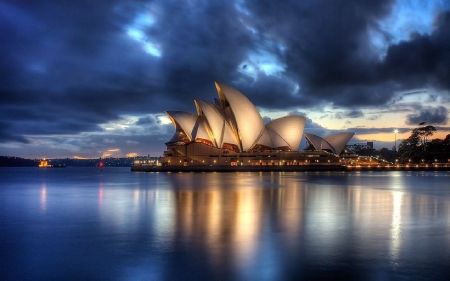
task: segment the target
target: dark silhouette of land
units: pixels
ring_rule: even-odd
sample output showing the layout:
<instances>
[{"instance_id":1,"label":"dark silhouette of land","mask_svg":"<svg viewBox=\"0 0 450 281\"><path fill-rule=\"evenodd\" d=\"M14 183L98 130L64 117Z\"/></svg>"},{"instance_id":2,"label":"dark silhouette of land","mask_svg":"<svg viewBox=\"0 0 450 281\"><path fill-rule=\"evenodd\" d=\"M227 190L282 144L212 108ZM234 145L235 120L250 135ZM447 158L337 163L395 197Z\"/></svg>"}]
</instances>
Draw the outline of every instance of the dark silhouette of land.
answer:
<instances>
[{"instance_id":1,"label":"dark silhouette of land","mask_svg":"<svg viewBox=\"0 0 450 281\"><path fill-rule=\"evenodd\" d=\"M135 157L111 158L97 158L85 159L63 158L47 159L49 164L54 166L79 167L99 167L102 162L103 167L130 167L137 160L145 160L154 159L154 157L142 156ZM19 157L9 156L0 156L0 167L37 167L42 159L28 159Z\"/></svg>"}]
</instances>

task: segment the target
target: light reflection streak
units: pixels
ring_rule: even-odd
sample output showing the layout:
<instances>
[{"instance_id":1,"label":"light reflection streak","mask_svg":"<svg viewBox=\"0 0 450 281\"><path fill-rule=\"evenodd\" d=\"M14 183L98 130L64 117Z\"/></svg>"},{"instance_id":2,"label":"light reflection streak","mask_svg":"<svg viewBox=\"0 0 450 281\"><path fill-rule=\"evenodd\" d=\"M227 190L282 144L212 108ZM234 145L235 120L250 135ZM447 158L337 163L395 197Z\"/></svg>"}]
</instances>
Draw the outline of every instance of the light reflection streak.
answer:
<instances>
[{"instance_id":1,"label":"light reflection streak","mask_svg":"<svg viewBox=\"0 0 450 281\"><path fill-rule=\"evenodd\" d=\"M221 215L222 207L220 203L221 195L218 190L213 190L206 193L206 197L207 203L204 210L206 215L205 221L207 246L213 257L216 261L218 263L217 257L219 256L219 252L220 248L217 246L220 240L221 228Z\"/></svg>"},{"instance_id":2,"label":"light reflection streak","mask_svg":"<svg viewBox=\"0 0 450 281\"><path fill-rule=\"evenodd\" d=\"M390 252L391 262L394 263L394 266L397 266L397 262L399 258L399 254L401 246L402 239L401 234L402 229L401 228L402 218L401 214L402 202L403 192L394 191L392 194L393 200L392 204L393 204L392 220L390 234Z\"/></svg>"},{"instance_id":3,"label":"light reflection streak","mask_svg":"<svg viewBox=\"0 0 450 281\"><path fill-rule=\"evenodd\" d=\"M305 194L302 191L301 187L295 182L294 185L288 188L284 188L284 190L279 208L281 224L283 231L285 234L288 243L295 245L300 234L302 229L303 221L303 202Z\"/></svg>"},{"instance_id":4,"label":"light reflection streak","mask_svg":"<svg viewBox=\"0 0 450 281\"><path fill-rule=\"evenodd\" d=\"M133 203L134 207L137 207L139 205L140 193L139 189L135 189L133 193Z\"/></svg>"},{"instance_id":5,"label":"light reflection streak","mask_svg":"<svg viewBox=\"0 0 450 281\"><path fill-rule=\"evenodd\" d=\"M261 193L257 190L246 190L248 191L237 190L235 193L236 198L235 213L235 220L233 236L234 245L233 245L235 256L235 262L240 265L246 265L254 256L257 243L257 237L259 233L261 225L262 210L261 201Z\"/></svg>"},{"instance_id":6,"label":"light reflection streak","mask_svg":"<svg viewBox=\"0 0 450 281\"><path fill-rule=\"evenodd\" d=\"M322 174L296 175L281 173L261 173L254 175L244 173L228 174L194 174L188 173L170 174L167 181L159 190L141 186L128 190L112 204L110 199L104 202L104 208L108 207L111 222L117 224L115 231L128 234L124 240L131 242L147 221L152 221L148 230L151 238L145 241L147 247L155 245L164 253L173 253L182 248L191 253L199 253L208 260L208 266L219 268L230 265L242 279L247 279L264 268L264 274L255 278L279 277L283 255L296 255L301 251L307 251L309 260L323 264L329 262L330 258L342 257L342 252L351 253L354 260L362 257L373 257L374 253L382 253L393 267L398 268L402 266L401 260L412 238L411 231L403 228L413 218L423 222L430 217L436 217L443 205L442 199L407 191L409 182L397 173L371 175L368 182L366 173L359 173L355 175L338 177L323 184L321 180ZM121 217L128 219L122 222L115 220Z\"/></svg>"},{"instance_id":7,"label":"light reflection streak","mask_svg":"<svg viewBox=\"0 0 450 281\"><path fill-rule=\"evenodd\" d=\"M340 226L347 223L348 217L343 215L345 212L345 198L339 195L340 189L324 188L315 184L308 184L310 191L307 199L309 212L305 220L305 227L307 234L310 238L309 242L310 246L317 249L316 255L319 257L323 255L331 255L337 250L341 240L342 230Z\"/></svg>"},{"instance_id":8,"label":"light reflection streak","mask_svg":"<svg viewBox=\"0 0 450 281\"><path fill-rule=\"evenodd\" d=\"M174 236L176 234L175 227L177 208L179 208L177 203L177 199L172 191L157 190L149 192L149 196L155 199L149 204L149 208L153 221L153 227L157 235L157 239L156 240L160 245L164 247L168 246L168 241L172 241Z\"/></svg>"},{"instance_id":9,"label":"light reflection streak","mask_svg":"<svg viewBox=\"0 0 450 281\"><path fill-rule=\"evenodd\" d=\"M176 205L177 211L176 209L177 228L182 229L182 235L188 237L193 234L194 223L193 219L194 215L194 192L190 191L180 191L176 196L177 200Z\"/></svg>"},{"instance_id":10,"label":"light reflection streak","mask_svg":"<svg viewBox=\"0 0 450 281\"><path fill-rule=\"evenodd\" d=\"M44 183L41 188L40 195L40 206L41 212L45 214L46 213L47 205L47 191L46 184Z\"/></svg>"}]
</instances>

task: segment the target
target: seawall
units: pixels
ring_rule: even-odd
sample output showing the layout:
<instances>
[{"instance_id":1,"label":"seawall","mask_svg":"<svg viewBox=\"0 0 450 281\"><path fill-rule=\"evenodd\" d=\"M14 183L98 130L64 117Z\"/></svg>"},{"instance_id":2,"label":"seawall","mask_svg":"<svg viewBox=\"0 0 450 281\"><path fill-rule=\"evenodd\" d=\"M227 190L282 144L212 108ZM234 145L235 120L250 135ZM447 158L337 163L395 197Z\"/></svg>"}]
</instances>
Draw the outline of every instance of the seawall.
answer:
<instances>
[{"instance_id":1,"label":"seawall","mask_svg":"<svg viewBox=\"0 0 450 281\"><path fill-rule=\"evenodd\" d=\"M145 166L133 165L131 167L131 171L138 172L283 172L306 171L344 171L346 167L339 165L314 165L282 166Z\"/></svg>"},{"instance_id":2,"label":"seawall","mask_svg":"<svg viewBox=\"0 0 450 281\"><path fill-rule=\"evenodd\" d=\"M381 167L375 166L348 166L344 169L347 171L450 171L450 166L446 165L437 166L433 165L422 165L412 166L414 165L408 166L399 165L397 166L379 166Z\"/></svg>"},{"instance_id":3,"label":"seawall","mask_svg":"<svg viewBox=\"0 0 450 281\"><path fill-rule=\"evenodd\" d=\"M407 166L352 166L330 165L310 165L288 166L153 166L131 165L131 171L136 172L291 172L314 171L345 171L349 172L358 171L450 171L450 165L435 166L433 165Z\"/></svg>"}]
</instances>

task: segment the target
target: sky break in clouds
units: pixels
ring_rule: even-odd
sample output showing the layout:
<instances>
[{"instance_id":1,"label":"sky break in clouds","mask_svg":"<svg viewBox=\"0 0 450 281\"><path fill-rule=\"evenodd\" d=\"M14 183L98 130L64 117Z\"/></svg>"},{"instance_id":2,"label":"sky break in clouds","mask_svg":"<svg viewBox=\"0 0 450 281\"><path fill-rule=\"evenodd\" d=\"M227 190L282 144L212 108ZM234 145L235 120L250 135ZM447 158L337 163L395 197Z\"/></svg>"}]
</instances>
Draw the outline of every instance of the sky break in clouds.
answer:
<instances>
[{"instance_id":1,"label":"sky break in clouds","mask_svg":"<svg viewBox=\"0 0 450 281\"><path fill-rule=\"evenodd\" d=\"M247 0L225 1L158 1L0 1L0 115L0 155L13 155L25 157L87 157L138 155L161 155L175 130L163 110L182 110L195 112L194 98L212 101L217 95L213 82L218 81L232 85L246 95L258 108L266 121L290 114L300 114L309 118L304 131L324 135L348 129L357 133L352 142L374 141L378 147L393 147L393 128L399 128L398 138L407 137L414 126L421 122L437 126L442 135L450 133L448 115L450 101L450 1L312 1L262 1Z\"/></svg>"}]
</instances>

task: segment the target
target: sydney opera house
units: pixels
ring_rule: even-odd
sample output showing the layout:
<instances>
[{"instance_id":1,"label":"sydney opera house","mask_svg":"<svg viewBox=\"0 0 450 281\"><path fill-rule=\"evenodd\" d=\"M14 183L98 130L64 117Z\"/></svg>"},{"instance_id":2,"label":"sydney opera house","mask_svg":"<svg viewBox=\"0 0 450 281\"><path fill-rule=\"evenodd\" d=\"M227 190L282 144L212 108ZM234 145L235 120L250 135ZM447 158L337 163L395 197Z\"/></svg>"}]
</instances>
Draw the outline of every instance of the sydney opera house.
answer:
<instances>
[{"instance_id":1,"label":"sydney opera house","mask_svg":"<svg viewBox=\"0 0 450 281\"><path fill-rule=\"evenodd\" d=\"M349 140L353 137L354 133L345 132L332 135L323 138L312 134L304 133L305 117L299 116L287 116L273 120L265 124L257 109L244 95L234 88L228 85L220 83L215 83L219 97L214 103L202 100L194 100L197 114L181 111L166 111L175 128L175 134L166 144L167 148L158 165L163 166L282 166L327 165L340 165L340 154ZM301 141L303 134L309 145L304 151L299 151Z\"/></svg>"}]
</instances>

